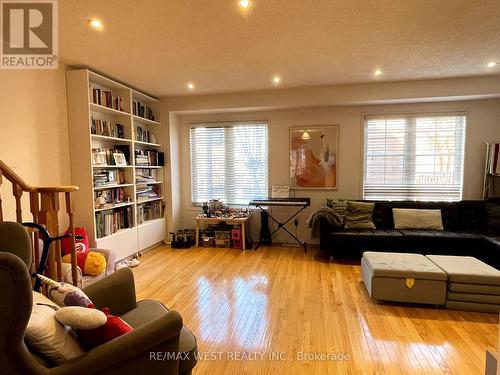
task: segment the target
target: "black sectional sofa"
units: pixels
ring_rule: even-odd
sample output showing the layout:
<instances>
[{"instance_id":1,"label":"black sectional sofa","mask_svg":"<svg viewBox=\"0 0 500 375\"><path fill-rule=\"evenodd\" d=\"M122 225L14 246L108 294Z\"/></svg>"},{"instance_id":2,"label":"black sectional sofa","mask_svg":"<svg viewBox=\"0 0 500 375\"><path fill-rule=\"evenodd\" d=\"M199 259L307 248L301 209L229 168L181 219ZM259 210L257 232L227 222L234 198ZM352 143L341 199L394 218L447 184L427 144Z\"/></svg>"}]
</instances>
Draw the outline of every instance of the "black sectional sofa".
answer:
<instances>
[{"instance_id":1,"label":"black sectional sofa","mask_svg":"<svg viewBox=\"0 0 500 375\"><path fill-rule=\"evenodd\" d=\"M328 252L333 256L339 258L345 257L354 258L360 257L364 251L414 252L424 254L457 255L473 256L495 267L500 269L500 233L492 230L487 214L492 211L492 205L498 205L498 202L473 201L445 202L382 201L373 201L375 205L373 213L373 222L377 229L341 229L330 226L325 218L320 221L320 248ZM392 213L392 208L435 209L441 209L444 231L424 230L395 230Z\"/></svg>"}]
</instances>

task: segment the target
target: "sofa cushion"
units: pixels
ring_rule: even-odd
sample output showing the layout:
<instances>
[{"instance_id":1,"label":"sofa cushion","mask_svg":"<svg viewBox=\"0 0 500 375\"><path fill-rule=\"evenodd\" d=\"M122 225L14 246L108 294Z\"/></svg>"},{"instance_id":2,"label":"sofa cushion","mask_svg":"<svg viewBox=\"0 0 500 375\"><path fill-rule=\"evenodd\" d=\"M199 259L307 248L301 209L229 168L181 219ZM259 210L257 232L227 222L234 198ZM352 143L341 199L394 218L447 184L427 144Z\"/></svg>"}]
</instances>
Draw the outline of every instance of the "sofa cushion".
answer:
<instances>
[{"instance_id":1,"label":"sofa cushion","mask_svg":"<svg viewBox=\"0 0 500 375\"><path fill-rule=\"evenodd\" d=\"M495 285L500 285L500 271L473 257L463 256L427 255L428 260L429 259L448 274L448 280L451 282L459 283Z\"/></svg>"},{"instance_id":2,"label":"sofa cushion","mask_svg":"<svg viewBox=\"0 0 500 375\"><path fill-rule=\"evenodd\" d=\"M447 239L478 239L483 237L479 234L464 232L438 231L432 230L398 230L402 235L407 237L424 238L431 238L431 237Z\"/></svg>"},{"instance_id":3,"label":"sofa cushion","mask_svg":"<svg viewBox=\"0 0 500 375\"><path fill-rule=\"evenodd\" d=\"M485 203L486 213L486 225L485 232L491 234L500 234L500 204L497 202L490 201Z\"/></svg>"},{"instance_id":4,"label":"sofa cushion","mask_svg":"<svg viewBox=\"0 0 500 375\"><path fill-rule=\"evenodd\" d=\"M442 231L443 229L441 210L415 209L403 209L393 208L394 229L413 229L434 230L438 230Z\"/></svg>"},{"instance_id":5,"label":"sofa cushion","mask_svg":"<svg viewBox=\"0 0 500 375\"><path fill-rule=\"evenodd\" d=\"M68 327L66 327L58 322L55 317L55 313L59 308L59 306L41 294L33 291L33 300L32 313L26 328L25 339L30 347L54 363L58 365L63 363L70 359L75 358L85 353L75 336L73 331Z\"/></svg>"},{"instance_id":6,"label":"sofa cushion","mask_svg":"<svg viewBox=\"0 0 500 375\"><path fill-rule=\"evenodd\" d=\"M143 300L138 302L136 308L127 312L120 317L135 329L147 323L160 317L169 311L162 303L152 300ZM184 326L183 327L180 334L179 347L179 352L188 354L179 361L179 373L188 373L196 365L197 361L195 355L197 352L197 344L195 336Z\"/></svg>"},{"instance_id":7,"label":"sofa cushion","mask_svg":"<svg viewBox=\"0 0 500 375\"><path fill-rule=\"evenodd\" d=\"M469 293L465 293L447 292L447 300L458 301L471 302L480 303L495 304L500 305L500 295L494 295Z\"/></svg>"},{"instance_id":8,"label":"sofa cushion","mask_svg":"<svg viewBox=\"0 0 500 375\"><path fill-rule=\"evenodd\" d=\"M363 257L373 276L380 277L386 277L409 278L431 280L446 280L447 276L445 272L424 256L420 254L406 253L368 252L363 252Z\"/></svg>"},{"instance_id":9,"label":"sofa cushion","mask_svg":"<svg viewBox=\"0 0 500 375\"><path fill-rule=\"evenodd\" d=\"M372 215L374 208L375 204L366 202L357 202L347 201L347 212L344 220L344 224L345 228L350 229L356 228L359 229L375 229L375 226L372 221Z\"/></svg>"},{"instance_id":10,"label":"sofa cushion","mask_svg":"<svg viewBox=\"0 0 500 375\"><path fill-rule=\"evenodd\" d=\"M464 293L483 294L496 295L500 295L500 286L490 285L471 284L463 283L459 283L450 282L448 285L448 290L451 292Z\"/></svg>"}]
</instances>

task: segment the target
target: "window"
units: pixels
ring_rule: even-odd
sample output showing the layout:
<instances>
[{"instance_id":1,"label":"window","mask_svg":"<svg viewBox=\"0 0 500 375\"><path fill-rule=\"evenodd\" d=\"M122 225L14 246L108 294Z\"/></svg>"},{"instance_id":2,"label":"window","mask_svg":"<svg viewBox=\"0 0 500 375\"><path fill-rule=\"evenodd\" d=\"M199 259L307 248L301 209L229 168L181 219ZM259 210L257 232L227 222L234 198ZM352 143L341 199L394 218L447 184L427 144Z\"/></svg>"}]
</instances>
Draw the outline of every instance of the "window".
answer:
<instances>
[{"instance_id":1,"label":"window","mask_svg":"<svg viewBox=\"0 0 500 375\"><path fill-rule=\"evenodd\" d=\"M466 118L463 113L453 115L436 115L366 116L365 121L364 170L363 199L384 200L401 200L452 201L461 199L462 190Z\"/></svg>"},{"instance_id":2,"label":"window","mask_svg":"<svg viewBox=\"0 0 500 375\"><path fill-rule=\"evenodd\" d=\"M191 128L190 135L192 203L198 204L211 199L221 199L226 204L238 204L247 205L252 199L265 199L268 195L268 128L266 123L243 123L238 124L199 124Z\"/></svg>"}]
</instances>

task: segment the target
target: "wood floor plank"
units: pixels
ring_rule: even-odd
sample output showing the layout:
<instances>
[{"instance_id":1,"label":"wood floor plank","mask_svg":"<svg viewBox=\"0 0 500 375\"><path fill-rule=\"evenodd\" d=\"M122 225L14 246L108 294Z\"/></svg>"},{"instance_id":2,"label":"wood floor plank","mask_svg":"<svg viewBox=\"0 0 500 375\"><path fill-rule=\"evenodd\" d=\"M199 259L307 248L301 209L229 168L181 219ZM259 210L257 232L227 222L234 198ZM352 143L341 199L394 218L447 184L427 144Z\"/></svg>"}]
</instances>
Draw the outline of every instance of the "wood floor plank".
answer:
<instances>
[{"instance_id":1,"label":"wood floor plank","mask_svg":"<svg viewBox=\"0 0 500 375\"><path fill-rule=\"evenodd\" d=\"M328 257L312 247L306 254L296 247L262 246L258 251L208 248L176 250L163 246L147 252L141 259L141 265L134 269L138 299L156 299L181 313L185 324L196 335L200 352L221 353L220 360L200 360L193 374L253 374L457 374L474 375L484 372L485 349L497 347L498 333L498 315L438 309L433 307L390 304L376 304L371 301L362 283L359 264L329 261ZM342 353L349 355L349 360L336 361L331 358ZM319 361L317 355L326 357Z\"/></svg>"}]
</instances>

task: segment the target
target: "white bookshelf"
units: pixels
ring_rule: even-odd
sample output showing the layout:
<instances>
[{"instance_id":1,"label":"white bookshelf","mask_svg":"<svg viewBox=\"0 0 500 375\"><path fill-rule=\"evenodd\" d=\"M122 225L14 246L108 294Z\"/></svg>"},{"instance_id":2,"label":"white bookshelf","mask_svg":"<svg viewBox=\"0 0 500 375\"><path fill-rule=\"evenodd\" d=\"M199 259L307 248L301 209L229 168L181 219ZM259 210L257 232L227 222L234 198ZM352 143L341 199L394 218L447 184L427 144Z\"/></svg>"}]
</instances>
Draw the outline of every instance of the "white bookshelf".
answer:
<instances>
[{"instance_id":1,"label":"white bookshelf","mask_svg":"<svg viewBox=\"0 0 500 375\"><path fill-rule=\"evenodd\" d=\"M70 132L70 145L72 182L80 187L74 198L75 206L75 222L77 226L83 226L87 229L91 247L112 249L115 253L118 261L166 240L166 224L164 216L165 193L164 180L164 167L157 165L137 165L136 151L149 154L149 162L155 164L153 160L154 152L164 152L162 128L160 122L160 103L157 99L89 70L84 69L67 71L68 113ZM114 165L113 158L108 156L107 165L94 165L93 153L95 149L121 151L128 156L127 165ZM112 96L121 98L121 106L107 107L103 96L100 104L93 102L94 95L91 88L103 91L110 91ZM139 113L134 114L134 102L141 102L144 108L149 107L154 119L141 117ZM109 129L121 129L112 132L93 130L93 119L109 125ZM161 215L144 217L144 212L151 212L150 206L162 206ZM105 207L97 207L94 200L100 195L107 197ZM110 175L116 177L121 175L123 180L107 182ZM94 184L94 177L99 180L99 184ZM112 193L117 199L111 199ZM106 220L109 225L102 225Z\"/></svg>"}]
</instances>

